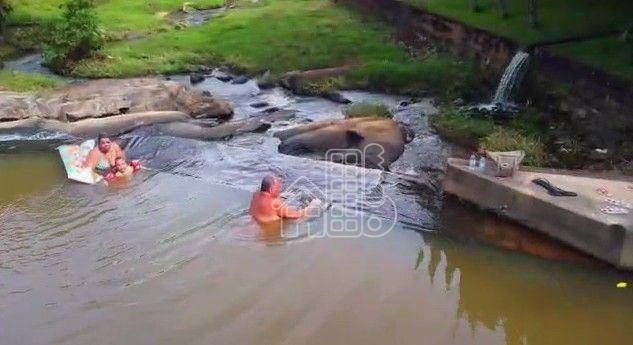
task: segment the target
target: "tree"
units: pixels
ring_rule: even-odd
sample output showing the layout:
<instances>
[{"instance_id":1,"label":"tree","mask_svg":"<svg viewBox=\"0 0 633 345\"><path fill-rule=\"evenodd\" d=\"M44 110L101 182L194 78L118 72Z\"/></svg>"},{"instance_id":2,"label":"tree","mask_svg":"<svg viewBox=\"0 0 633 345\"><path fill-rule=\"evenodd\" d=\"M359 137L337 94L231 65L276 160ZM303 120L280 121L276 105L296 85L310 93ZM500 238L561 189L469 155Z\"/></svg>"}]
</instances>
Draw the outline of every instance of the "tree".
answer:
<instances>
[{"instance_id":1,"label":"tree","mask_svg":"<svg viewBox=\"0 0 633 345\"><path fill-rule=\"evenodd\" d=\"M536 27L538 24L538 15L537 4L537 0L528 0L528 8L529 22L532 27Z\"/></svg>"},{"instance_id":2,"label":"tree","mask_svg":"<svg viewBox=\"0 0 633 345\"><path fill-rule=\"evenodd\" d=\"M3 39L3 36L5 27L8 16L12 9L11 5L9 4L8 0L0 0L0 36L1 34Z\"/></svg>"},{"instance_id":3,"label":"tree","mask_svg":"<svg viewBox=\"0 0 633 345\"><path fill-rule=\"evenodd\" d=\"M63 10L62 18L54 23L50 30L50 34L45 43L43 56L45 64L51 67L57 72L64 73L68 71L76 61L90 57L93 53L101 48L103 44L103 36L101 31L98 26L98 21L93 9L91 0L69 0L61 6Z\"/></svg>"},{"instance_id":4,"label":"tree","mask_svg":"<svg viewBox=\"0 0 633 345\"><path fill-rule=\"evenodd\" d=\"M470 10L473 12L479 12L480 10L480 8L477 2L477 0L469 0Z\"/></svg>"}]
</instances>

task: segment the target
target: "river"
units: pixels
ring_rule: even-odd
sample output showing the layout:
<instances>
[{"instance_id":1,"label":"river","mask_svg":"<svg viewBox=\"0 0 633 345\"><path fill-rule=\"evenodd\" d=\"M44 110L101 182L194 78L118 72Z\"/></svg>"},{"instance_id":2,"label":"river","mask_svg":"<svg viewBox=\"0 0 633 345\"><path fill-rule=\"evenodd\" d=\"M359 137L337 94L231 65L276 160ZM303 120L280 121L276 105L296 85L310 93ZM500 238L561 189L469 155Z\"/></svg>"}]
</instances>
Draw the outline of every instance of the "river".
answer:
<instances>
[{"instance_id":1,"label":"river","mask_svg":"<svg viewBox=\"0 0 633 345\"><path fill-rule=\"evenodd\" d=\"M256 344L626 344L633 338L633 295L631 288L616 289L618 281L631 281L631 276L579 254L542 237L467 207L405 177L433 179L451 148L426 128L426 115L433 109L430 100L399 107L408 98L355 91L343 93L348 99L381 101L396 110L395 117L415 128L416 135L390 173L277 154L274 130L298 123L342 117L342 106L320 98L294 96L279 88L259 90L253 81L236 86L209 78L196 86L235 103L236 118L258 115L252 103L264 101L272 106L298 111L295 120L275 124L269 132L249 134L214 143L162 136L158 127L141 128L121 138L129 157L141 159L148 166L124 189L82 185L66 180L54 146L74 139L39 133L0 138L0 331L1 344ZM246 212L251 195L266 172L279 173L297 204L311 193L331 195L346 186L323 217L285 226L282 237L260 232ZM176 81L188 83L185 76L173 76Z\"/></svg>"}]
</instances>

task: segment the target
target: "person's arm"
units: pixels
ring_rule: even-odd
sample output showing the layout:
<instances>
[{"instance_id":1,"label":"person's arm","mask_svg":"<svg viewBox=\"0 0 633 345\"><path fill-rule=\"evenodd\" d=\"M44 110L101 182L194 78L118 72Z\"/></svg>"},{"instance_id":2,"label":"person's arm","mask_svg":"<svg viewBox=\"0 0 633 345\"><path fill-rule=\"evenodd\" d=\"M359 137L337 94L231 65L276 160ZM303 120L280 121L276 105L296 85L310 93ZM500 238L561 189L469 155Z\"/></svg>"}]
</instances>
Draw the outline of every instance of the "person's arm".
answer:
<instances>
[{"instance_id":1,"label":"person's arm","mask_svg":"<svg viewBox=\"0 0 633 345\"><path fill-rule=\"evenodd\" d=\"M277 211L277 215L282 218L291 219L297 219L302 218L305 214L304 209L297 211L289 207L282 201L278 199L275 202L274 207Z\"/></svg>"},{"instance_id":2,"label":"person's arm","mask_svg":"<svg viewBox=\"0 0 633 345\"><path fill-rule=\"evenodd\" d=\"M98 162L98 156L95 151L95 149L91 150L86 158L85 162L83 163L83 167L85 168L89 168L93 171L95 169Z\"/></svg>"}]
</instances>

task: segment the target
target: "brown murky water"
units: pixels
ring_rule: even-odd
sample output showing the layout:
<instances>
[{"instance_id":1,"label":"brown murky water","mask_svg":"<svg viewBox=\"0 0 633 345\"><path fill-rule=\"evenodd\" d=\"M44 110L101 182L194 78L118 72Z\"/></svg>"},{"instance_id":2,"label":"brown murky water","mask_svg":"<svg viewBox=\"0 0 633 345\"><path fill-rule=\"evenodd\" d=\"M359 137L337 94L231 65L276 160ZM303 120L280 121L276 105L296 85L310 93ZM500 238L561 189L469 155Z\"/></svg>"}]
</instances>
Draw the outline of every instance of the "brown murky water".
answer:
<instances>
[{"instance_id":1,"label":"brown murky water","mask_svg":"<svg viewBox=\"0 0 633 345\"><path fill-rule=\"evenodd\" d=\"M241 136L225 142L202 142L161 136L154 128L143 128L121 138L129 157L142 160L147 168L126 188L81 185L67 181L54 148L60 137L46 133L16 133L0 138L0 344L470 344L629 344L633 338L633 289L616 289L618 281L633 283L632 277L533 233L450 200L442 201L434 190L398 176L433 178L446 157L446 145L428 129L425 116L431 107L428 100L403 107L398 105L407 98L359 92L344 92L352 101L378 101L395 109L395 119L410 126L416 134L392 169L396 174L352 168L346 176L334 174L332 164L277 154L277 141L267 133ZM323 217L283 227L283 236L269 231L263 235L245 212L252 192L266 172L278 173L290 189L291 201L298 203L313 191L326 193L334 205ZM281 89L259 90L252 81L237 86L210 78L195 86L235 103L236 118L258 116L259 111L249 105L257 101L298 112L292 122L275 124L272 129L303 122L342 118L342 106L323 99L291 95ZM339 197L333 195L341 185L346 187ZM183 75L172 79L188 84ZM364 237L353 229L367 230Z\"/></svg>"},{"instance_id":2,"label":"brown murky water","mask_svg":"<svg viewBox=\"0 0 633 345\"><path fill-rule=\"evenodd\" d=\"M422 344L628 344L633 338L633 294L631 288L617 290L616 283L631 276L594 262L572 260L581 255L565 253L567 261L546 260L533 255L507 250L541 241L538 237L526 240L511 231L500 233L496 221L449 201L439 216L439 232L417 232L400 223L382 237L331 238L319 236L336 226L333 217L321 218L297 225L298 234L272 241L259 239L245 211L252 186L230 177L230 170L213 171L200 162L186 167L194 176L185 176L182 170L142 172L130 186L120 189L81 185L65 181L55 154L0 155L0 337L2 344ZM345 216L352 226L367 222L367 214ZM209 161L225 162L206 150ZM492 246L481 242L496 242L505 244Z\"/></svg>"}]
</instances>

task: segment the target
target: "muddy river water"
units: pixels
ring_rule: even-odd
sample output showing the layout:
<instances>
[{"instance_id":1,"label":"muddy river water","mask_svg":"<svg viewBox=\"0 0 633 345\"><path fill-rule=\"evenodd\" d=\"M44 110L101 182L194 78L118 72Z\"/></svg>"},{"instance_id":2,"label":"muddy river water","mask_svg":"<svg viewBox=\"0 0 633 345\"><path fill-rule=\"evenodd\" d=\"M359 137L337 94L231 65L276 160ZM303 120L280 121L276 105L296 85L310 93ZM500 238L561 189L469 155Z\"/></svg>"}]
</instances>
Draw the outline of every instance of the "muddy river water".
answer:
<instances>
[{"instance_id":1,"label":"muddy river water","mask_svg":"<svg viewBox=\"0 0 633 345\"><path fill-rule=\"evenodd\" d=\"M236 103L236 118L258 115L251 103L263 101L280 108L297 110L297 117L289 123L276 123L268 133L250 134L215 143L162 136L159 128L142 128L120 138L130 157L143 160L147 167L125 188L80 185L66 180L54 146L74 139L39 133L4 136L0 144L0 344L628 344L633 338L633 289L616 289L618 281L631 281L631 276L449 199L444 200L431 188L401 176L429 178L440 168L450 148L426 129L426 115L431 107L428 100L403 107L398 105L407 98L356 92L344 93L349 99L385 102L396 111L396 118L415 128L416 136L389 173L277 154L277 141L269 132L297 123L342 117L341 106L323 99L290 95L281 89L259 90L253 82L235 86L210 78L197 86ZM299 203L311 195L326 195L333 205L324 216L284 226L282 236L267 235L255 227L246 212L250 196L264 174L271 171L280 175L289 190L289 201ZM186 77L173 78L186 83Z\"/></svg>"}]
</instances>

